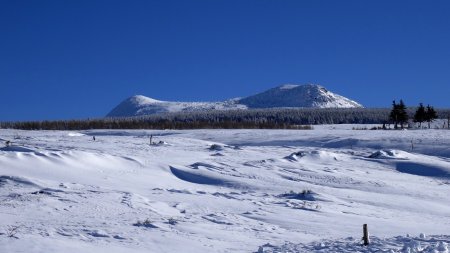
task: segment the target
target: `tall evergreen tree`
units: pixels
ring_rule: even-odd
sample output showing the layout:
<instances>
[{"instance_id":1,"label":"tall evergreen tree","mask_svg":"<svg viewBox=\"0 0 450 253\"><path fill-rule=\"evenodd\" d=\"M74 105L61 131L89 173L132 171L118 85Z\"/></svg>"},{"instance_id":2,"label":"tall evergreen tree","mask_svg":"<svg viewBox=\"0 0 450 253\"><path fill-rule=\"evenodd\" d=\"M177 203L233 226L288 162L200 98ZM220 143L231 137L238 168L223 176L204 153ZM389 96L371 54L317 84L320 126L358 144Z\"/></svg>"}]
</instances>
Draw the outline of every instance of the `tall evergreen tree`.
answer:
<instances>
[{"instance_id":1,"label":"tall evergreen tree","mask_svg":"<svg viewBox=\"0 0 450 253\"><path fill-rule=\"evenodd\" d=\"M450 129L450 113L447 113L447 129Z\"/></svg>"},{"instance_id":2,"label":"tall evergreen tree","mask_svg":"<svg viewBox=\"0 0 450 253\"><path fill-rule=\"evenodd\" d=\"M426 111L425 117L425 121L429 122L428 123L428 128L430 128L431 122L438 118L437 113L432 106L428 105Z\"/></svg>"},{"instance_id":3,"label":"tall evergreen tree","mask_svg":"<svg viewBox=\"0 0 450 253\"><path fill-rule=\"evenodd\" d=\"M389 117L392 123L393 122L394 124L394 129L397 129L398 127L398 105L397 105L395 100L394 100L392 105L392 109L390 113Z\"/></svg>"},{"instance_id":4,"label":"tall evergreen tree","mask_svg":"<svg viewBox=\"0 0 450 253\"><path fill-rule=\"evenodd\" d=\"M406 110L406 106L403 101L404 100L400 100L399 104L398 105L398 112L399 116L398 117L398 121L401 125L402 130L404 128L404 124L408 123L409 116Z\"/></svg>"},{"instance_id":5,"label":"tall evergreen tree","mask_svg":"<svg viewBox=\"0 0 450 253\"><path fill-rule=\"evenodd\" d=\"M421 102L419 105L419 106L416 111L414 115L414 122L419 123L419 128L421 128L422 121L423 122L424 122L426 118L426 113L425 108Z\"/></svg>"},{"instance_id":6,"label":"tall evergreen tree","mask_svg":"<svg viewBox=\"0 0 450 253\"><path fill-rule=\"evenodd\" d=\"M390 120L395 124L393 128L398 129L398 125L399 123L403 130L404 124L408 122L408 115L406 111L406 107L403 101L404 100L400 100L399 104L396 104L396 103L395 99L393 102L393 106L389 118L390 116Z\"/></svg>"}]
</instances>

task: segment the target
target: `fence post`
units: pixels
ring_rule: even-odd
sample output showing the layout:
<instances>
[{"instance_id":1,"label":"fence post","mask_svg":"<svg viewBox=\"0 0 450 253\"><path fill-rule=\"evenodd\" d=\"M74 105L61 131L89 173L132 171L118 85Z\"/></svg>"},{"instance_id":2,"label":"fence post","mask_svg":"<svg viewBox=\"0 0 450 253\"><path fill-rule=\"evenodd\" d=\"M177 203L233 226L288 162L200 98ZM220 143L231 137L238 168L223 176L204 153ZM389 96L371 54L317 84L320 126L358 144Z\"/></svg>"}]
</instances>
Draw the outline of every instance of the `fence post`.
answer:
<instances>
[{"instance_id":1,"label":"fence post","mask_svg":"<svg viewBox=\"0 0 450 253\"><path fill-rule=\"evenodd\" d=\"M370 245L369 244L369 237L368 228L367 224L363 224L363 236L364 246Z\"/></svg>"}]
</instances>

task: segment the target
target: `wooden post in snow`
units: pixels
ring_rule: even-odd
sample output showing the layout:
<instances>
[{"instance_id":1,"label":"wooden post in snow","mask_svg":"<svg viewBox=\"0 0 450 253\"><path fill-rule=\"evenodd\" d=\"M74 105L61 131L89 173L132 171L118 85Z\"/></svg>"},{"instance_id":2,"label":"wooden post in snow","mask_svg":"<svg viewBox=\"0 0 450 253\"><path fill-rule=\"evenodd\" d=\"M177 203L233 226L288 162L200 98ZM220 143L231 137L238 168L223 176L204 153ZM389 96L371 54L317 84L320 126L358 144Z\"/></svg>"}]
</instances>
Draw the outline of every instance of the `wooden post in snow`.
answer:
<instances>
[{"instance_id":1,"label":"wooden post in snow","mask_svg":"<svg viewBox=\"0 0 450 253\"><path fill-rule=\"evenodd\" d=\"M369 245L370 241L369 243L369 237L368 228L367 224L364 224L363 227L363 236L364 246L365 246Z\"/></svg>"}]
</instances>

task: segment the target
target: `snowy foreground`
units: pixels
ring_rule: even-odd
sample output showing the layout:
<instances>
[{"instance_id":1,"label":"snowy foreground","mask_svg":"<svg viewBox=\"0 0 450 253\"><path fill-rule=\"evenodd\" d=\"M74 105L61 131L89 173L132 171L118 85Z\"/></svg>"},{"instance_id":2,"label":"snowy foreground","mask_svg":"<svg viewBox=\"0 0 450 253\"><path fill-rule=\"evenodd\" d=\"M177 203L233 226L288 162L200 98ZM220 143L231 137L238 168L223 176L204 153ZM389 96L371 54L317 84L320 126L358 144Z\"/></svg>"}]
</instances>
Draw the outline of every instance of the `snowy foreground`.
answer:
<instances>
[{"instance_id":1,"label":"snowy foreground","mask_svg":"<svg viewBox=\"0 0 450 253\"><path fill-rule=\"evenodd\" d=\"M13 141L12 146L0 148L0 252L288 252L448 252L450 233L450 130L375 131L371 130L352 130L352 125L327 126L315 126L314 130L198 130L184 131L116 131L96 130L77 132L0 130L0 138ZM372 244L367 247L361 246L362 224L368 224ZM150 134L154 142L159 144L149 145Z\"/></svg>"}]
</instances>

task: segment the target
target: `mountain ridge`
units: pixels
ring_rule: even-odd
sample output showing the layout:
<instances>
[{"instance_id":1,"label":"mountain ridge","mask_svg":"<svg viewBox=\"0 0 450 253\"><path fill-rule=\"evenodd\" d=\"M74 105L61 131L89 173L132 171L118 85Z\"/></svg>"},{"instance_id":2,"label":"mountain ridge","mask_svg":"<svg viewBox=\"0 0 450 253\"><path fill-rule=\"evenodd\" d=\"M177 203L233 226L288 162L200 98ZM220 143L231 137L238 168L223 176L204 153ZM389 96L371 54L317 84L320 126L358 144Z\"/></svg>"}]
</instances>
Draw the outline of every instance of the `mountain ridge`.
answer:
<instances>
[{"instance_id":1,"label":"mountain ridge","mask_svg":"<svg viewBox=\"0 0 450 253\"><path fill-rule=\"evenodd\" d=\"M169 112L221 110L241 110L257 108L275 108L279 107L298 108L361 108L363 106L357 102L327 90L325 87L317 84L284 84L250 96L239 98L235 98L217 102L183 102L163 101L140 95L135 95L128 98L123 101L108 113L106 117L138 116Z\"/></svg>"}]
</instances>

